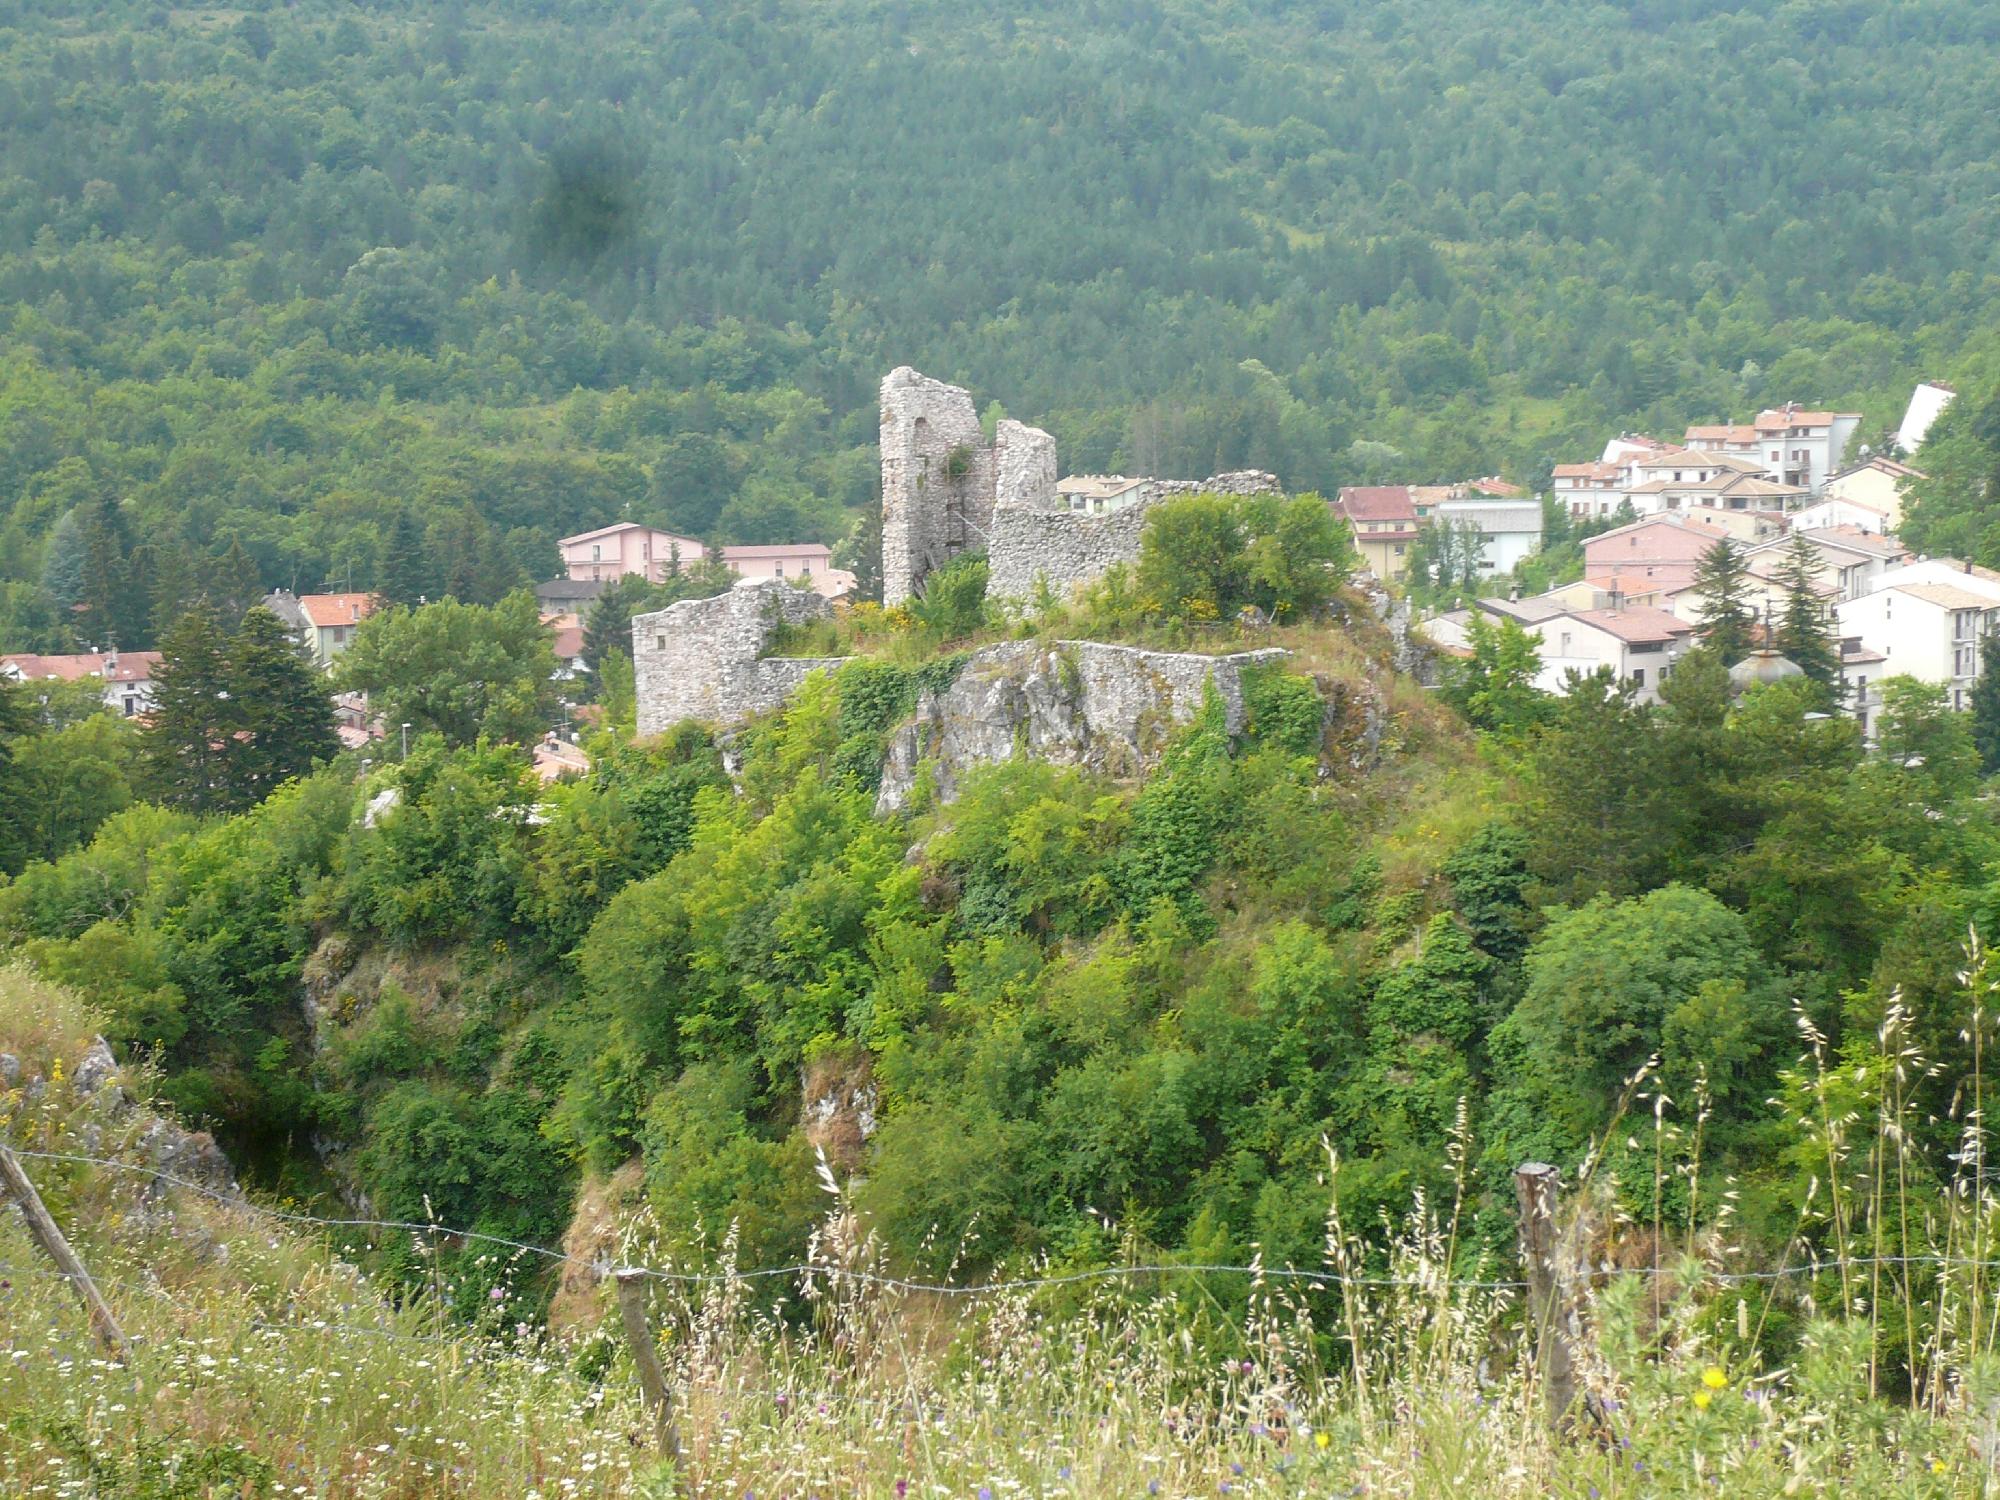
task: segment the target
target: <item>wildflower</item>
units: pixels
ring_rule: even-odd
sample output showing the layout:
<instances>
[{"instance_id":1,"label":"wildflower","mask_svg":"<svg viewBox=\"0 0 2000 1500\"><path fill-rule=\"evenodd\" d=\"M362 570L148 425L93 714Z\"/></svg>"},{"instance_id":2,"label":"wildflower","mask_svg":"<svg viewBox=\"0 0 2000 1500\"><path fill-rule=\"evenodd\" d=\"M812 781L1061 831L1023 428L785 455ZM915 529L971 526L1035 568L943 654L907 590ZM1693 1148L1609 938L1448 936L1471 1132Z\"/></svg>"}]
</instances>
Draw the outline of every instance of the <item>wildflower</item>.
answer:
<instances>
[{"instance_id":1,"label":"wildflower","mask_svg":"<svg viewBox=\"0 0 2000 1500\"><path fill-rule=\"evenodd\" d=\"M1701 1379L1704 1386L1712 1391L1718 1391L1727 1387L1729 1383L1729 1378L1723 1370L1711 1365L1702 1372Z\"/></svg>"},{"instance_id":2,"label":"wildflower","mask_svg":"<svg viewBox=\"0 0 2000 1500\"><path fill-rule=\"evenodd\" d=\"M491 1301L497 1302L504 1301L506 1296L505 1290L500 1287L496 1286L489 1290L489 1297Z\"/></svg>"},{"instance_id":3,"label":"wildflower","mask_svg":"<svg viewBox=\"0 0 2000 1500\"><path fill-rule=\"evenodd\" d=\"M1947 1466L1941 1458L1933 1458L1930 1463L1930 1471L1934 1474L1940 1474L1945 1472Z\"/></svg>"},{"instance_id":4,"label":"wildflower","mask_svg":"<svg viewBox=\"0 0 2000 1500\"><path fill-rule=\"evenodd\" d=\"M1713 1397L1711 1392L1705 1389L1694 1393L1693 1403L1697 1409L1705 1411L1711 1405Z\"/></svg>"}]
</instances>

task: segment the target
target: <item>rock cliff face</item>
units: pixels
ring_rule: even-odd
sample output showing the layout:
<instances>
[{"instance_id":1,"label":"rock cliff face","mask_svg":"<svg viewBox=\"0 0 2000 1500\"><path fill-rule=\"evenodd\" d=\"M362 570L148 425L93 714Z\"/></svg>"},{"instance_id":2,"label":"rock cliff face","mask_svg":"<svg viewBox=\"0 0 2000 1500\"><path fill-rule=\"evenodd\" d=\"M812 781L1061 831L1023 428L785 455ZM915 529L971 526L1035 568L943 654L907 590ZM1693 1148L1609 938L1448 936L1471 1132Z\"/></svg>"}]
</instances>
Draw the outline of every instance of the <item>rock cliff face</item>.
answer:
<instances>
[{"instance_id":1,"label":"rock cliff face","mask_svg":"<svg viewBox=\"0 0 2000 1500\"><path fill-rule=\"evenodd\" d=\"M913 719L895 733L886 756L877 813L895 811L908 801L927 760L938 797L950 801L965 770L1024 753L1052 763L1078 766L1116 777L1140 776L1156 765L1173 729L1195 717L1210 682L1221 701L1230 731L1240 730L1244 720L1242 672L1249 666L1286 659L1285 650L1265 649L1218 656L1163 652L1086 641L1012 641L985 648L972 655L949 690L922 696Z\"/></svg>"}]
</instances>

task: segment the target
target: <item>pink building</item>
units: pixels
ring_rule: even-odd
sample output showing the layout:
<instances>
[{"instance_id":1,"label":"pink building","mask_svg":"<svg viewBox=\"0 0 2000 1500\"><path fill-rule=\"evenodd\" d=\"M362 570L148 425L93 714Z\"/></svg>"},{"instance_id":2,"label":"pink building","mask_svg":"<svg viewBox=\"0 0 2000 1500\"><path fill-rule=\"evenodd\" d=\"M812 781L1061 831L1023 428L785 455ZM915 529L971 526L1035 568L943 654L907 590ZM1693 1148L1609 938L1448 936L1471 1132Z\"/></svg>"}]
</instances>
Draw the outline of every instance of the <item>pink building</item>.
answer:
<instances>
[{"instance_id":1,"label":"pink building","mask_svg":"<svg viewBox=\"0 0 2000 1500\"><path fill-rule=\"evenodd\" d=\"M621 522L559 540L558 546L568 578L575 581L612 581L625 574L641 574L652 582L662 582L676 565L685 566L703 561L707 551L699 541L633 522Z\"/></svg>"},{"instance_id":2,"label":"pink building","mask_svg":"<svg viewBox=\"0 0 2000 1500\"><path fill-rule=\"evenodd\" d=\"M1668 592L1691 583L1699 560L1724 534L1707 526L1691 525L1676 516L1660 515L1646 518L1584 540L1585 578L1591 580L1618 578L1625 580L1627 593L1641 582Z\"/></svg>"},{"instance_id":3,"label":"pink building","mask_svg":"<svg viewBox=\"0 0 2000 1500\"><path fill-rule=\"evenodd\" d=\"M771 578L808 581L815 591L828 598L837 598L851 591L855 585L854 574L831 567L831 549L821 542L765 545L733 545L722 547L720 555L725 565L745 580Z\"/></svg>"}]
</instances>

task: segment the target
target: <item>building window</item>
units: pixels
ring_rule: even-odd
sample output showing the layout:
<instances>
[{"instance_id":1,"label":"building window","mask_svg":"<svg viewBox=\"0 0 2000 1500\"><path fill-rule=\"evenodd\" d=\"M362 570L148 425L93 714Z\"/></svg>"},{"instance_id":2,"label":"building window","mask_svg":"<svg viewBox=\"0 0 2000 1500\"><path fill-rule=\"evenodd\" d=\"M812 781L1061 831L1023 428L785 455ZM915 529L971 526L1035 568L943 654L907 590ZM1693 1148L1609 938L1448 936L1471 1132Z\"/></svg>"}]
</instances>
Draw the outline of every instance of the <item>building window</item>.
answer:
<instances>
[{"instance_id":1,"label":"building window","mask_svg":"<svg viewBox=\"0 0 2000 1500\"><path fill-rule=\"evenodd\" d=\"M1631 676L1631 680L1635 686L1642 687L1645 685L1645 669L1639 668L1632 671Z\"/></svg>"},{"instance_id":2,"label":"building window","mask_svg":"<svg viewBox=\"0 0 2000 1500\"><path fill-rule=\"evenodd\" d=\"M782 578L784 575L784 564L782 560L774 560L774 570L775 576Z\"/></svg>"},{"instance_id":3,"label":"building window","mask_svg":"<svg viewBox=\"0 0 2000 1500\"><path fill-rule=\"evenodd\" d=\"M600 561L602 556L600 544L592 544L592 561Z\"/></svg>"},{"instance_id":4,"label":"building window","mask_svg":"<svg viewBox=\"0 0 2000 1500\"><path fill-rule=\"evenodd\" d=\"M1393 549L1394 556L1402 557L1405 553L1405 546L1401 543L1395 543Z\"/></svg>"},{"instance_id":5,"label":"building window","mask_svg":"<svg viewBox=\"0 0 2000 1500\"><path fill-rule=\"evenodd\" d=\"M666 648L666 637L662 634L656 634L655 638L654 647L656 651L664 652Z\"/></svg>"}]
</instances>

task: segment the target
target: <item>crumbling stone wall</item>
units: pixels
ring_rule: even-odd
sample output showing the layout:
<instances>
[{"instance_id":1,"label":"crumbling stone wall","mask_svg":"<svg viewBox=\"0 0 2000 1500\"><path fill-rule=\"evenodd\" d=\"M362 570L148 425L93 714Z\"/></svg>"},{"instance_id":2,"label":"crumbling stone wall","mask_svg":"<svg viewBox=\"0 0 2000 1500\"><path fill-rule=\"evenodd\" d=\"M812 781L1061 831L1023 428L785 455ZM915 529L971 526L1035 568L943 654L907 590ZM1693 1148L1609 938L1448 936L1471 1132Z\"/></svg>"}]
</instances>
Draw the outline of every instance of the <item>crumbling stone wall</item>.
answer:
<instances>
[{"instance_id":1,"label":"crumbling stone wall","mask_svg":"<svg viewBox=\"0 0 2000 1500\"><path fill-rule=\"evenodd\" d=\"M831 616L832 603L812 590L796 588L781 579L750 580L709 599L683 601L632 619L633 651L638 734L659 734L685 718L726 725L783 705L811 671L840 665L844 658L765 658L760 655L779 624L797 625Z\"/></svg>"},{"instance_id":2,"label":"crumbling stone wall","mask_svg":"<svg viewBox=\"0 0 2000 1500\"><path fill-rule=\"evenodd\" d=\"M891 812L907 803L924 762L930 761L933 784L943 800L952 800L964 771L1025 753L1037 759L1121 777L1138 777L1156 766L1173 730L1195 717L1211 684L1221 701L1229 732L1238 733L1244 724L1243 671L1250 666L1287 659L1289 652L1274 648L1218 656L1154 651L1090 641L1009 641L976 651L944 694L924 694L911 721L894 733L886 756L877 813Z\"/></svg>"},{"instance_id":3,"label":"crumbling stone wall","mask_svg":"<svg viewBox=\"0 0 2000 1500\"><path fill-rule=\"evenodd\" d=\"M1020 602L1031 600L1045 583L1057 599L1064 599L1079 585L1102 576L1112 565L1137 561L1149 507L1169 496L1193 493L1250 494L1283 493L1274 475L1259 471L1236 471L1201 480L1149 480L1137 499L1122 509L1097 516L1043 506L1003 506L995 510L991 531L989 597Z\"/></svg>"}]
</instances>

